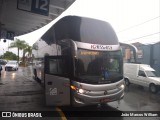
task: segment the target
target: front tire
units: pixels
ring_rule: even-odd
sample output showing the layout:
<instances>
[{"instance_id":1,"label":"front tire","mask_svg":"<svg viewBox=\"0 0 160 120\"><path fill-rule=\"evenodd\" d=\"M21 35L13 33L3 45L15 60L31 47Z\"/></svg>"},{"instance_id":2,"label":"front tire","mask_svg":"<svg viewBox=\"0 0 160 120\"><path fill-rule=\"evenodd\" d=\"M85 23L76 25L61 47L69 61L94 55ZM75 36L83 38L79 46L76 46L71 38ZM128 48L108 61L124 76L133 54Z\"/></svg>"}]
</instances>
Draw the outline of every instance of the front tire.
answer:
<instances>
[{"instance_id":1,"label":"front tire","mask_svg":"<svg viewBox=\"0 0 160 120\"><path fill-rule=\"evenodd\" d=\"M157 93L158 90L156 85L152 83L153 84L150 84L149 88L150 92L155 93Z\"/></svg>"}]
</instances>

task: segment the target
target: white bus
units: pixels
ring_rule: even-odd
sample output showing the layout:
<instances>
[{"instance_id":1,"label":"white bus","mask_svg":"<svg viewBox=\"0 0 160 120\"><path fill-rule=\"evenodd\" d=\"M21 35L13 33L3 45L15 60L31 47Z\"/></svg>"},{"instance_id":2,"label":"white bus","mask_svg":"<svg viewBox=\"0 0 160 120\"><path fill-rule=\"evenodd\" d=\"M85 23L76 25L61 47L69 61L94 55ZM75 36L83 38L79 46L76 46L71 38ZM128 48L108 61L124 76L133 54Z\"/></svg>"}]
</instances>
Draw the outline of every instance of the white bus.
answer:
<instances>
[{"instance_id":1,"label":"white bus","mask_svg":"<svg viewBox=\"0 0 160 120\"><path fill-rule=\"evenodd\" d=\"M74 106L81 106L97 104L105 103L119 100L123 98L124 94L123 64L122 50L121 49L120 44L114 31L109 23L99 20L84 17L72 16L66 16L61 19L57 22L42 36L40 40L36 42L33 46L33 55L35 62L33 69L35 78L41 80L41 82L44 86L45 94L45 101L47 106L65 106L69 105Z\"/></svg>"}]
</instances>

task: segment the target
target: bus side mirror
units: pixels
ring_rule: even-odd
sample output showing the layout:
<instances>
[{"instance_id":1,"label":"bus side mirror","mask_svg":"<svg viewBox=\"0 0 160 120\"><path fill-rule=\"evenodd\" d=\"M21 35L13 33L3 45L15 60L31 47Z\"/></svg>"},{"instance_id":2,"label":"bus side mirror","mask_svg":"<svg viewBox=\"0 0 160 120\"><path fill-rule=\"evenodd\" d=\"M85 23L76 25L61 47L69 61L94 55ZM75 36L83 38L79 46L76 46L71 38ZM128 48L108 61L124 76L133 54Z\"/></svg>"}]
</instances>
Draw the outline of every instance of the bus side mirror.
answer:
<instances>
[{"instance_id":1,"label":"bus side mirror","mask_svg":"<svg viewBox=\"0 0 160 120\"><path fill-rule=\"evenodd\" d=\"M3 42L6 42L6 39L4 39Z\"/></svg>"}]
</instances>

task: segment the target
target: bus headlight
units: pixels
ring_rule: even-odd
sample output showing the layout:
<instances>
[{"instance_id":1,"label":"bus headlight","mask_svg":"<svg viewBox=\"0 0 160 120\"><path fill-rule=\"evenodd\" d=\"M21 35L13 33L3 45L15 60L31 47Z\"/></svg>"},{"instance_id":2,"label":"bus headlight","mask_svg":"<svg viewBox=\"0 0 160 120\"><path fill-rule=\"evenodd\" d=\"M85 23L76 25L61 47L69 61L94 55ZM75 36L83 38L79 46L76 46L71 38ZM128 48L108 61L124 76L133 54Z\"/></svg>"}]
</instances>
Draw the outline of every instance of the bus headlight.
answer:
<instances>
[{"instance_id":1,"label":"bus headlight","mask_svg":"<svg viewBox=\"0 0 160 120\"><path fill-rule=\"evenodd\" d=\"M122 83L119 87L120 89L124 89L125 87L124 83L123 85Z\"/></svg>"},{"instance_id":2,"label":"bus headlight","mask_svg":"<svg viewBox=\"0 0 160 120\"><path fill-rule=\"evenodd\" d=\"M85 90L81 89L78 89L78 92L82 94L85 93Z\"/></svg>"},{"instance_id":3,"label":"bus headlight","mask_svg":"<svg viewBox=\"0 0 160 120\"><path fill-rule=\"evenodd\" d=\"M77 87L71 85L71 87L70 85L71 89L81 94L83 94L89 92L88 90L85 90L81 88L77 88Z\"/></svg>"},{"instance_id":4,"label":"bus headlight","mask_svg":"<svg viewBox=\"0 0 160 120\"><path fill-rule=\"evenodd\" d=\"M81 88L76 91L81 94L89 93L91 91L87 90Z\"/></svg>"}]
</instances>

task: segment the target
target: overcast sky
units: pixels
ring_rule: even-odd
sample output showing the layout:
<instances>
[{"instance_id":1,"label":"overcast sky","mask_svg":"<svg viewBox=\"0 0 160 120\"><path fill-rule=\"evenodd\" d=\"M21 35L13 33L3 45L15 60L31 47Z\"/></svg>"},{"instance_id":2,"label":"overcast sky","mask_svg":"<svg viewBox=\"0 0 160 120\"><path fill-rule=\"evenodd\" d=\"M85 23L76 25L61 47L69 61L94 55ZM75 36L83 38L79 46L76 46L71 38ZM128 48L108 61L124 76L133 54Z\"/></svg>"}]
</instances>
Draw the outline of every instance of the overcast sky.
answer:
<instances>
[{"instance_id":1,"label":"overcast sky","mask_svg":"<svg viewBox=\"0 0 160 120\"><path fill-rule=\"evenodd\" d=\"M66 15L75 15L89 17L98 19L106 21L110 23L116 32L120 42L134 42L138 41L144 43L153 43L159 41L160 41L160 0L76 0L62 15L57 18L58 19ZM25 40L31 45L40 37L39 34L43 33L44 29L42 29L37 31L30 34L19 37L20 39ZM6 43L3 48L6 49L8 45ZM56 20L49 24L52 25ZM1 46L3 42L1 40L0 44ZM0 51L0 55L2 53L1 49Z\"/></svg>"}]
</instances>

